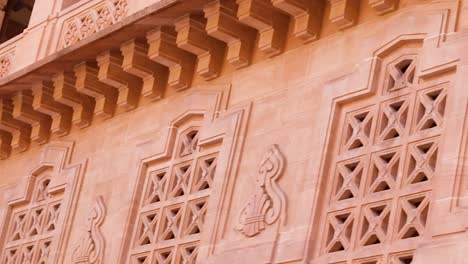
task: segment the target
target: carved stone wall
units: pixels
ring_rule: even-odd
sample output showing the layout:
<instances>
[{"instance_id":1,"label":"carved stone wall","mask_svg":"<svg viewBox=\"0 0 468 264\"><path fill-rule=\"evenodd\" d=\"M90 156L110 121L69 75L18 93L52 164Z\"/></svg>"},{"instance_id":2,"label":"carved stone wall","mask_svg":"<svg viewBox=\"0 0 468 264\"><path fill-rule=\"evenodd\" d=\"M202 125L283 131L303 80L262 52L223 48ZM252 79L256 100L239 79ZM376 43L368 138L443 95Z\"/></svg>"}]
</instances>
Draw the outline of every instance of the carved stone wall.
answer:
<instances>
[{"instance_id":1,"label":"carved stone wall","mask_svg":"<svg viewBox=\"0 0 468 264\"><path fill-rule=\"evenodd\" d=\"M82 175L85 163L69 165L73 144L69 142L60 142L49 145L45 148L37 165L30 175L25 177L24 181L7 189L8 198L2 209L6 212L1 231L0 242L2 249L1 258L3 263L13 264L18 263L50 263L60 261L63 257L63 251L67 244L70 223L74 213L74 204L80 191Z\"/></svg>"},{"instance_id":2,"label":"carved stone wall","mask_svg":"<svg viewBox=\"0 0 468 264\"><path fill-rule=\"evenodd\" d=\"M466 2L360 1L237 0L231 1L170 2L163 10L148 8L145 16L133 24L124 24L138 15L130 14L126 19L101 21L99 10L125 1L106 1L67 20L73 27L70 45L44 66L0 88L0 94L10 88L13 95L0 98L0 263L151 264L207 263L368 264L466 263L468 215L467 200L468 67ZM90 39L103 33L102 38L73 51L88 40L72 39L76 31Z\"/></svg>"},{"instance_id":3,"label":"carved stone wall","mask_svg":"<svg viewBox=\"0 0 468 264\"><path fill-rule=\"evenodd\" d=\"M420 58L418 49L404 49L401 51L392 53L384 58L381 71L377 73L376 90L375 95L358 102L343 104L336 120L337 132L332 140L335 144L329 168L324 177L329 177L326 197L323 201L325 205L322 245L322 254L327 254L333 263L340 263L355 255L353 263L394 263L411 263L413 251L418 245L417 239L427 237L432 198L433 180L440 175L440 137L444 130L448 90L451 84L445 80L428 84L420 83L419 64ZM367 249L364 255L361 249Z\"/></svg>"}]
</instances>

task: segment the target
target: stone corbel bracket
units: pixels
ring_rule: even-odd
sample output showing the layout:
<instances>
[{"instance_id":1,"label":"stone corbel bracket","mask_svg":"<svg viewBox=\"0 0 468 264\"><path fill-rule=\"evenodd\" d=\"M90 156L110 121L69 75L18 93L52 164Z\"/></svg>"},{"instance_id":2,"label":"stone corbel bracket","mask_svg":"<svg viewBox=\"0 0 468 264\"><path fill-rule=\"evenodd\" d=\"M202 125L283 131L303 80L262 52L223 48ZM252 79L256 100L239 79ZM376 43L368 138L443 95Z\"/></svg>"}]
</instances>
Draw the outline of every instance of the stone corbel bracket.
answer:
<instances>
[{"instance_id":1,"label":"stone corbel bracket","mask_svg":"<svg viewBox=\"0 0 468 264\"><path fill-rule=\"evenodd\" d=\"M0 130L0 159L5 159L10 155L12 138L11 134L2 130Z\"/></svg>"},{"instance_id":2,"label":"stone corbel bracket","mask_svg":"<svg viewBox=\"0 0 468 264\"><path fill-rule=\"evenodd\" d=\"M73 110L72 119L72 124L79 128L83 128L89 126L91 122L93 115L95 105L95 101L92 97L82 94L77 91L75 87L75 77L71 74L63 72L59 72L54 76L52 77L53 87L53 97L56 102L64 105L69 107Z\"/></svg>"},{"instance_id":3,"label":"stone corbel bracket","mask_svg":"<svg viewBox=\"0 0 468 264\"><path fill-rule=\"evenodd\" d=\"M98 77L100 81L116 89L117 91L117 101L116 103L118 108L124 111L128 111L137 107L141 93L142 81L141 79L127 72L122 69L123 57L119 52L106 51L98 55L96 59L99 67Z\"/></svg>"},{"instance_id":4,"label":"stone corbel bracket","mask_svg":"<svg viewBox=\"0 0 468 264\"><path fill-rule=\"evenodd\" d=\"M236 0L238 5L237 18L243 23L258 30L259 35L258 48L265 53L269 58L280 54L284 50L286 41L289 21L289 17L274 8L268 0Z\"/></svg>"},{"instance_id":5,"label":"stone corbel bracket","mask_svg":"<svg viewBox=\"0 0 468 264\"><path fill-rule=\"evenodd\" d=\"M301 39L305 42L313 41L319 38L319 35L322 24L323 11L325 2L321 0L271 0L272 4L279 9L289 14L292 18L294 23L293 30L293 34L297 37Z\"/></svg>"},{"instance_id":6,"label":"stone corbel bracket","mask_svg":"<svg viewBox=\"0 0 468 264\"><path fill-rule=\"evenodd\" d=\"M399 1L400 0L369 0L368 4L381 15L391 12L397 9Z\"/></svg>"},{"instance_id":7,"label":"stone corbel bracket","mask_svg":"<svg viewBox=\"0 0 468 264\"><path fill-rule=\"evenodd\" d=\"M10 98L5 97L0 99L0 132L1 130L4 136L7 133L11 135L2 137L2 145L4 145L3 141L4 142L10 141L11 143L10 147L6 148L2 151L3 157L8 156L10 152L22 152L28 149L31 140L31 128L28 124L14 118L13 115L13 104Z\"/></svg>"},{"instance_id":8,"label":"stone corbel bracket","mask_svg":"<svg viewBox=\"0 0 468 264\"><path fill-rule=\"evenodd\" d=\"M237 68L241 68L250 64L256 36L255 30L243 24L236 17L237 8L234 1L224 1L218 0L209 4L204 7L204 13L207 20L206 26L206 30L209 35L227 44L227 51L226 60Z\"/></svg>"},{"instance_id":9,"label":"stone corbel bracket","mask_svg":"<svg viewBox=\"0 0 468 264\"><path fill-rule=\"evenodd\" d=\"M167 68L160 64L154 62L147 56L149 48L148 44L132 39L122 44L120 49L123 56L122 69L127 72L142 79L143 83L142 88L142 93L143 97L153 100L157 100L163 97L168 79L169 72Z\"/></svg>"},{"instance_id":10,"label":"stone corbel bracket","mask_svg":"<svg viewBox=\"0 0 468 264\"><path fill-rule=\"evenodd\" d=\"M177 38L176 40L178 47L197 56L198 59L196 71L204 78L208 80L212 79L218 76L220 73L223 61L224 53L224 43L210 36L205 32L206 20L204 17L197 15L190 14L178 18L175 23L175 28L177 32Z\"/></svg>"},{"instance_id":11,"label":"stone corbel bracket","mask_svg":"<svg viewBox=\"0 0 468 264\"><path fill-rule=\"evenodd\" d=\"M119 114L136 108L140 104L161 99L167 91L171 94L218 77L223 74L278 55L287 50L297 47L297 39L307 42L319 39L323 27L329 28L332 23L341 31L358 23L360 9L358 0L210 0L198 5L190 1L163 1L159 9L150 14L139 11L126 19L118 31L116 23L126 15L128 0L113 0L97 4L88 12L80 13L64 21L64 31L56 44L61 47L65 44L69 50L47 63L36 63L23 71L17 71L5 76L2 88L5 93L0 100L0 141L0 160L8 157L11 152L25 151L31 143L42 144L70 133L76 129L81 129ZM368 4L381 15L397 8L398 0L369 0ZM8 72L12 59L8 56L0 60L0 77ZM106 35L93 40L92 35L107 27L115 42ZM76 43L89 35L89 43ZM330 9L330 13L327 19L322 18ZM365 12L361 20L368 21Z\"/></svg>"},{"instance_id":12,"label":"stone corbel bracket","mask_svg":"<svg viewBox=\"0 0 468 264\"><path fill-rule=\"evenodd\" d=\"M247 237L251 237L257 235L265 229L267 225L270 225L276 222L282 215L283 219L286 215L286 198L284 193L278 185L277 182L284 172L285 160L277 145L271 145L261 161L256 182L255 192L251 197L240 213L238 230Z\"/></svg>"},{"instance_id":13,"label":"stone corbel bracket","mask_svg":"<svg viewBox=\"0 0 468 264\"><path fill-rule=\"evenodd\" d=\"M31 87L33 99L32 106L34 110L44 114L50 116L52 120L51 128L51 132L59 137L67 135L70 131L72 122L73 109L66 105L55 101L54 96L54 88L52 84L43 82L38 82Z\"/></svg>"},{"instance_id":14,"label":"stone corbel bracket","mask_svg":"<svg viewBox=\"0 0 468 264\"><path fill-rule=\"evenodd\" d=\"M353 26L357 23L359 15L359 0L329 0L330 8L330 12L329 19L338 29L343 30Z\"/></svg>"},{"instance_id":15,"label":"stone corbel bracket","mask_svg":"<svg viewBox=\"0 0 468 264\"><path fill-rule=\"evenodd\" d=\"M168 86L178 90L182 90L187 88L191 85L194 72L196 57L190 53L178 47L176 42L177 34L173 28L167 27L160 27L146 34L149 46L148 55L150 59L169 68Z\"/></svg>"},{"instance_id":16,"label":"stone corbel bracket","mask_svg":"<svg viewBox=\"0 0 468 264\"><path fill-rule=\"evenodd\" d=\"M96 118L101 119L106 119L112 117L115 113L118 96L118 90L111 86L100 81L98 74L98 70L96 66L89 62L83 62L75 65L74 70L76 78L75 87L77 91L81 93L89 96L95 99L95 103L94 114Z\"/></svg>"},{"instance_id":17,"label":"stone corbel bracket","mask_svg":"<svg viewBox=\"0 0 468 264\"><path fill-rule=\"evenodd\" d=\"M45 114L38 111L33 108L33 96L31 90L23 90L16 93L13 97L13 117L18 120L30 125L31 127L31 140L37 143L42 144L48 142L50 136L51 126L51 120L50 116Z\"/></svg>"}]
</instances>

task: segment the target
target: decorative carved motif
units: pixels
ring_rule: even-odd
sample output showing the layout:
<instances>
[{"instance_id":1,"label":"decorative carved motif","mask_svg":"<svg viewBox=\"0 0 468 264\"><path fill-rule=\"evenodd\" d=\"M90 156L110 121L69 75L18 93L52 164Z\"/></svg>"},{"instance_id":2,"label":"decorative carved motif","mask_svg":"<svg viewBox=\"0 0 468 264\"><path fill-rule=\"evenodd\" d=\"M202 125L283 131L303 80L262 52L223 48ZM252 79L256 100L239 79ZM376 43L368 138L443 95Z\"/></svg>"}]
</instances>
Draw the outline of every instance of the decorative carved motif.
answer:
<instances>
[{"instance_id":1,"label":"decorative carved motif","mask_svg":"<svg viewBox=\"0 0 468 264\"><path fill-rule=\"evenodd\" d=\"M98 196L96 200L92 210L87 220L86 230L82 237L81 241L75 250L73 254L73 263L82 264L99 264L103 263L104 252L105 248L105 241L100 229L104 221L106 210L104 202L102 196Z\"/></svg>"},{"instance_id":2,"label":"decorative carved motif","mask_svg":"<svg viewBox=\"0 0 468 264\"><path fill-rule=\"evenodd\" d=\"M12 52L0 57L0 78L2 78L8 75L11 67L11 61L14 54L13 52Z\"/></svg>"},{"instance_id":3,"label":"decorative carved motif","mask_svg":"<svg viewBox=\"0 0 468 264\"><path fill-rule=\"evenodd\" d=\"M427 220L431 206L432 183L436 175L440 137L444 123L448 86L446 82L439 83L435 81L429 84L419 83L416 69L418 65L418 49L411 55L387 54L383 62L385 67L380 68L378 87L376 94L367 98L364 102L355 106L352 100L343 104L339 114L339 133L332 140L339 143L332 147L333 156L328 174L330 179L322 223L325 231L321 242L321 253L335 263L412 263L412 252L420 238L426 235ZM355 258L363 247L372 246L372 256ZM402 255L390 253L408 250ZM347 262L343 257L354 260ZM400 246L394 247L396 240Z\"/></svg>"},{"instance_id":4,"label":"decorative carved motif","mask_svg":"<svg viewBox=\"0 0 468 264\"><path fill-rule=\"evenodd\" d=\"M240 214L239 223L240 227L238 229L240 232L249 237L254 236L258 234L265 229L266 225L270 225L277 221L280 216L285 214L286 200L285 195L277 184L277 181L281 176L283 172L285 163L285 159L281 153L277 145L272 145L262 159L260 165L256 182L256 190Z\"/></svg>"},{"instance_id":5,"label":"decorative carved motif","mask_svg":"<svg viewBox=\"0 0 468 264\"><path fill-rule=\"evenodd\" d=\"M66 47L71 45L123 19L126 15L128 7L127 0L108 0L85 13L71 19L65 24L63 35L64 37L63 42L63 46Z\"/></svg>"}]
</instances>

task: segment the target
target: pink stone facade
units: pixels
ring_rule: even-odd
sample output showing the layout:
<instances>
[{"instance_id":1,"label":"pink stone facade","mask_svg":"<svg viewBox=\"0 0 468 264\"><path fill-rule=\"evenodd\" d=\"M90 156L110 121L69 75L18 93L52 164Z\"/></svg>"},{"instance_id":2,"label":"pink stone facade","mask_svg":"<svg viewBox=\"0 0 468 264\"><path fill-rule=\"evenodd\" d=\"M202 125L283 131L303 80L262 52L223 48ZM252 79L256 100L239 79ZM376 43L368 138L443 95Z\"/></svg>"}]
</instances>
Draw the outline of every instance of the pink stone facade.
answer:
<instances>
[{"instance_id":1,"label":"pink stone facade","mask_svg":"<svg viewBox=\"0 0 468 264\"><path fill-rule=\"evenodd\" d=\"M468 264L468 171L468 14L466 1L364 0L204 0L197 1L157 0L110 0L54 1L36 0L29 27L20 35L0 45L0 263L133 264L247 263L324 264Z\"/></svg>"}]
</instances>

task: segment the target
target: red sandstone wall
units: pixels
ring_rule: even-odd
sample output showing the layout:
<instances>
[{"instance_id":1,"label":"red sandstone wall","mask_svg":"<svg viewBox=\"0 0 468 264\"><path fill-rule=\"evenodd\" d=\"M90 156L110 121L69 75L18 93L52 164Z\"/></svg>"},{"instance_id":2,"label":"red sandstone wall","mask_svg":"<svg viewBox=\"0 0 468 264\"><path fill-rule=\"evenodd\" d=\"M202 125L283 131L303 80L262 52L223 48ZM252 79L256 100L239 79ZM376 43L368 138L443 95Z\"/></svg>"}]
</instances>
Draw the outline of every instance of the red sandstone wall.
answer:
<instances>
[{"instance_id":1,"label":"red sandstone wall","mask_svg":"<svg viewBox=\"0 0 468 264\"><path fill-rule=\"evenodd\" d=\"M467 179L464 169L466 145L467 69L464 4L458 10L452 2L404 7L396 12L346 31L303 46L171 96L98 123L43 146L34 146L28 151L0 161L0 240L2 263L25 263L30 255L37 264L47 251L56 263L162 263L165 258L173 258L174 263L193 263L196 255L199 263L355 263L364 264L389 263L465 263L466 197ZM455 26L458 11L461 22ZM94 246L91 254L84 248Z\"/></svg>"}]
</instances>

